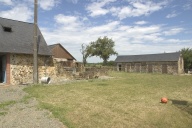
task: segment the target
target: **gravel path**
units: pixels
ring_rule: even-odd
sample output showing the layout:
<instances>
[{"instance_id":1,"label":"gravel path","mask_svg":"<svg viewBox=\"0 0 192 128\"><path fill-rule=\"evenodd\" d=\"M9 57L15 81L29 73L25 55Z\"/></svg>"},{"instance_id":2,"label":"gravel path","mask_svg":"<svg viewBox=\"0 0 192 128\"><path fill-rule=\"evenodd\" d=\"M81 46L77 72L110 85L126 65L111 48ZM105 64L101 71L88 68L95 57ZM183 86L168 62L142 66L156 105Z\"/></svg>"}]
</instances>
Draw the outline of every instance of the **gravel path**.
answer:
<instances>
[{"instance_id":1,"label":"gravel path","mask_svg":"<svg viewBox=\"0 0 192 128\"><path fill-rule=\"evenodd\" d=\"M27 95L22 89L25 87L21 85L22 86L0 86L0 104L11 101L15 101L15 103L9 105L4 108L3 108L0 106L0 128L66 128L58 119L54 118L52 114L49 111L40 109L37 108L38 103L36 99L34 98L28 99L28 101L26 102L22 102L23 97Z\"/></svg>"}]
</instances>

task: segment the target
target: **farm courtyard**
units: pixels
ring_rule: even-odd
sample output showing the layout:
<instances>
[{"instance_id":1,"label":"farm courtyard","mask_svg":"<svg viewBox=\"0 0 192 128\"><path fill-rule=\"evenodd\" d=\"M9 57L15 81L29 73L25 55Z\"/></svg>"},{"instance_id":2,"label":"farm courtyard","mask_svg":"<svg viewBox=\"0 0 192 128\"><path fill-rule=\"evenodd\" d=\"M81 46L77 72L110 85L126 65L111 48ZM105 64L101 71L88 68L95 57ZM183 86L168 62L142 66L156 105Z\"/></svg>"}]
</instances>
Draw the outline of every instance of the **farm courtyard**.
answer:
<instances>
[{"instance_id":1,"label":"farm courtyard","mask_svg":"<svg viewBox=\"0 0 192 128\"><path fill-rule=\"evenodd\" d=\"M192 76L184 76L174 75L134 73L114 72L109 73L110 79L104 79L82 80L75 82L71 82L60 85L41 85L31 86L24 88L25 92L29 93L30 97L35 97L40 102L39 107L48 110L65 125L70 128L131 128L135 127L148 128L191 128L192 124ZM167 104L160 103L161 97L166 97L169 99Z\"/></svg>"}]
</instances>

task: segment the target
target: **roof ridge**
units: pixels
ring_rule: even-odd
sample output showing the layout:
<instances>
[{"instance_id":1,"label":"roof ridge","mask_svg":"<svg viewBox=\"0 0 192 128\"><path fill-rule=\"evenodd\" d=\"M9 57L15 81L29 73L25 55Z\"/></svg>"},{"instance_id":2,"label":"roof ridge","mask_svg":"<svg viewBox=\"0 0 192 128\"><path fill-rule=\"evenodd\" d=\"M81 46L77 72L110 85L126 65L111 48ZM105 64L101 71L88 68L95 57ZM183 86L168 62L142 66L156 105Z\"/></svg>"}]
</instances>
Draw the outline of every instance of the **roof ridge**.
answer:
<instances>
[{"instance_id":1,"label":"roof ridge","mask_svg":"<svg viewBox=\"0 0 192 128\"><path fill-rule=\"evenodd\" d=\"M148 54L144 54L132 55L117 55L120 56L135 56L148 55L157 55L168 54L179 53L181 52L172 52L170 53L160 53Z\"/></svg>"},{"instance_id":2,"label":"roof ridge","mask_svg":"<svg viewBox=\"0 0 192 128\"><path fill-rule=\"evenodd\" d=\"M11 19L0 17L2 19L14 21L19 22L30 24L35 24L33 23L22 21Z\"/></svg>"},{"instance_id":3,"label":"roof ridge","mask_svg":"<svg viewBox=\"0 0 192 128\"><path fill-rule=\"evenodd\" d=\"M160 62L165 61L178 61L178 60L180 56L180 52L174 52L170 53L166 53L156 54L136 55L131 55L121 56L117 56L116 60L114 61L117 62L147 62L156 61L154 62L160 61L158 62L162 61Z\"/></svg>"},{"instance_id":4,"label":"roof ridge","mask_svg":"<svg viewBox=\"0 0 192 128\"><path fill-rule=\"evenodd\" d=\"M47 45L50 46L57 45L61 43L56 43L54 44Z\"/></svg>"}]
</instances>

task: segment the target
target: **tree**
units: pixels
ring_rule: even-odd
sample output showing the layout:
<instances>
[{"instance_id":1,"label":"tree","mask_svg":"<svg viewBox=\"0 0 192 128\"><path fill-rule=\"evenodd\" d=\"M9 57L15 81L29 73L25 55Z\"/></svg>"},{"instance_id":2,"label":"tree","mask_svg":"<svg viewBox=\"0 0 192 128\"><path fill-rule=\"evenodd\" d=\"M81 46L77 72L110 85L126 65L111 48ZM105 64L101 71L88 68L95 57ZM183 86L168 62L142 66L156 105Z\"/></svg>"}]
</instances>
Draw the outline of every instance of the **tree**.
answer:
<instances>
[{"instance_id":1,"label":"tree","mask_svg":"<svg viewBox=\"0 0 192 128\"><path fill-rule=\"evenodd\" d=\"M99 37L95 42L91 42L89 46L88 47L88 52L90 55L91 56L97 56L101 58L102 60L103 58L103 63L104 65L107 64L107 61L111 55L115 55L119 54L114 50L115 42L111 39L109 39L109 38L105 36L102 38Z\"/></svg>"},{"instance_id":2,"label":"tree","mask_svg":"<svg viewBox=\"0 0 192 128\"><path fill-rule=\"evenodd\" d=\"M192 69L192 48L182 48L181 51L180 51L183 57L184 61L184 69Z\"/></svg>"},{"instance_id":3,"label":"tree","mask_svg":"<svg viewBox=\"0 0 192 128\"><path fill-rule=\"evenodd\" d=\"M85 46L83 43L81 46L81 50L80 50L83 56L83 65L85 66L87 62L87 58L89 57L89 53L87 52L88 46Z\"/></svg>"},{"instance_id":4,"label":"tree","mask_svg":"<svg viewBox=\"0 0 192 128\"><path fill-rule=\"evenodd\" d=\"M114 66L115 65L115 61L108 61L107 64L107 66Z\"/></svg>"}]
</instances>

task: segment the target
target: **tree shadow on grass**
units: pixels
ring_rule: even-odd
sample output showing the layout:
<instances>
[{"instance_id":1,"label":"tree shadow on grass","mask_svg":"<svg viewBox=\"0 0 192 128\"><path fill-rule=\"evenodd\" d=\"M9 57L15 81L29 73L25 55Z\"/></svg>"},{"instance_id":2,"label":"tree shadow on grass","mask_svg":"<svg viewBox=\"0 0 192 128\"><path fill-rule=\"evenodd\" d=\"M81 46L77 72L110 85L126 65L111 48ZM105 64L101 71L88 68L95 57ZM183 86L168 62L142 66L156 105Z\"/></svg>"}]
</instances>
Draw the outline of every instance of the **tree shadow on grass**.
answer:
<instances>
[{"instance_id":1,"label":"tree shadow on grass","mask_svg":"<svg viewBox=\"0 0 192 128\"><path fill-rule=\"evenodd\" d=\"M182 110L187 112L188 114L192 115L192 102L184 101L186 100L180 100L170 99L168 100L173 102L171 103L178 108Z\"/></svg>"}]
</instances>

